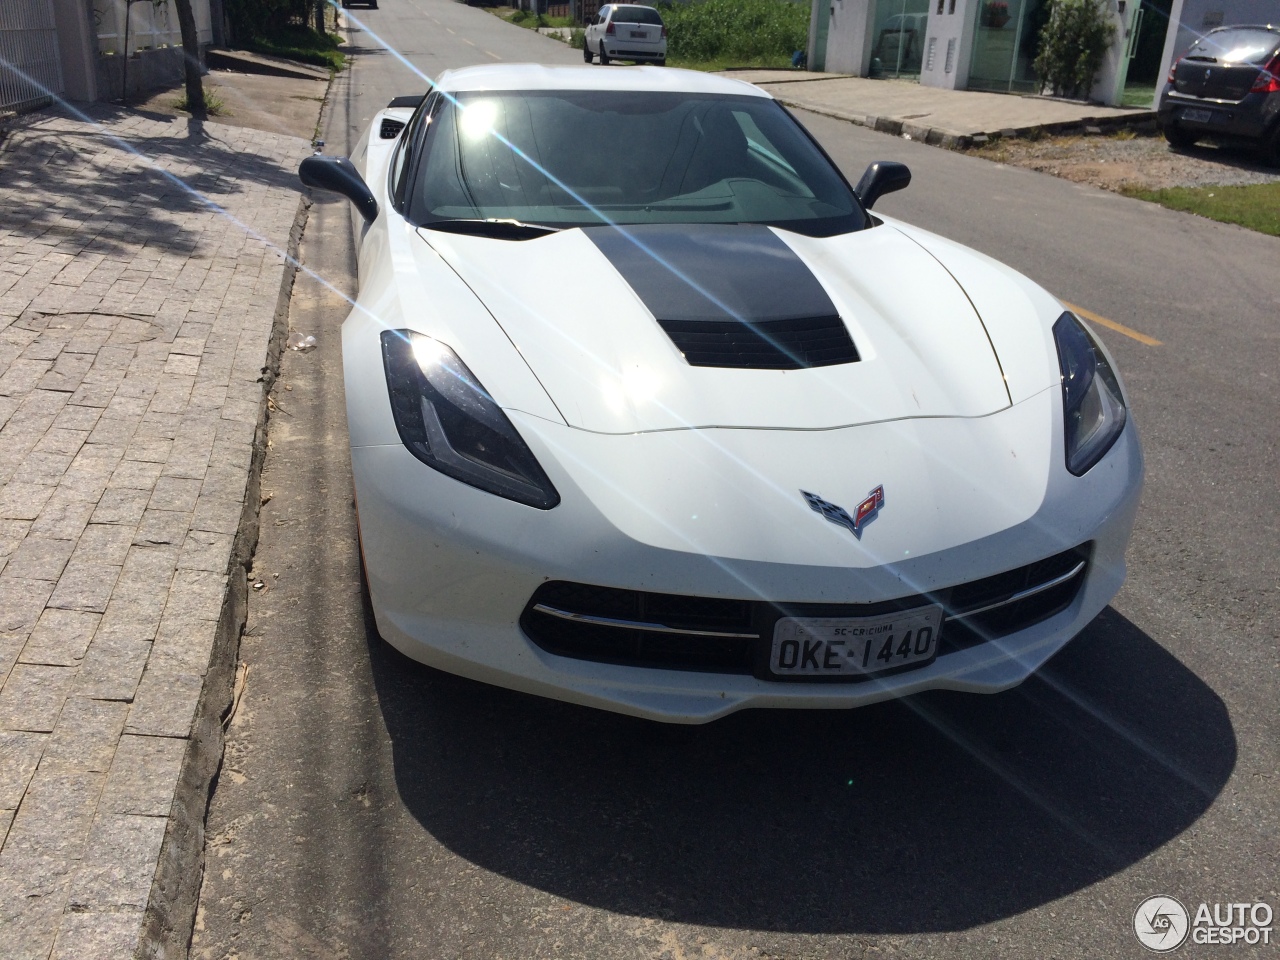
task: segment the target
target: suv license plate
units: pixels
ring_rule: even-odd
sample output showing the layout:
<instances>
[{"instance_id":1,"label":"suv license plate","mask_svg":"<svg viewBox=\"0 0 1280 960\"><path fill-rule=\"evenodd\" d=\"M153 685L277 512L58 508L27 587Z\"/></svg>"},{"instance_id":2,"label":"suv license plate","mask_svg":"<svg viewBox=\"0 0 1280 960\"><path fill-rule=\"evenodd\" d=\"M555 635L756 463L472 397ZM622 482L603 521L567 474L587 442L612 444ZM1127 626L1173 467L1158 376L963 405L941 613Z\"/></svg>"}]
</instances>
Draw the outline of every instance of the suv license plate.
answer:
<instances>
[{"instance_id":1,"label":"suv license plate","mask_svg":"<svg viewBox=\"0 0 1280 960\"><path fill-rule=\"evenodd\" d=\"M923 666L936 657L944 610L936 605L864 618L782 618L775 626L769 663L770 672L777 677L858 677L909 666Z\"/></svg>"},{"instance_id":2,"label":"suv license plate","mask_svg":"<svg viewBox=\"0 0 1280 960\"><path fill-rule=\"evenodd\" d=\"M1181 119L1192 122L1207 123L1211 121L1213 117L1213 111L1205 109L1184 109L1181 114Z\"/></svg>"}]
</instances>

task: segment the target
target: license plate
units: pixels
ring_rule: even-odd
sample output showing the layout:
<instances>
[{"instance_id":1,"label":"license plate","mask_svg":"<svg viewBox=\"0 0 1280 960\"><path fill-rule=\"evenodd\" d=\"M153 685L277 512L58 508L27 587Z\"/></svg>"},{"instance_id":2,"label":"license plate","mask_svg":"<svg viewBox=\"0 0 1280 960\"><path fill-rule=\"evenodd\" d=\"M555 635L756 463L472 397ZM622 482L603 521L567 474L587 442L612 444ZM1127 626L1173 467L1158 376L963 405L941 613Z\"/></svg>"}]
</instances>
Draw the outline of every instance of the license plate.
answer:
<instances>
[{"instance_id":1,"label":"license plate","mask_svg":"<svg viewBox=\"0 0 1280 960\"><path fill-rule=\"evenodd\" d=\"M646 39L647 34L643 31L630 31L630 39L639 39L641 40Z\"/></svg>"},{"instance_id":2,"label":"license plate","mask_svg":"<svg viewBox=\"0 0 1280 960\"><path fill-rule=\"evenodd\" d=\"M942 608L935 605L871 617L855 618L782 618L775 625L769 665L772 674L782 677L855 677L910 666L923 665L933 660L937 653L943 613Z\"/></svg>"},{"instance_id":3,"label":"license plate","mask_svg":"<svg viewBox=\"0 0 1280 960\"><path fill-rule=\"evenodd\" d=\"M1206 123L1211 121L1213 117L1213 111L1205 109L1184 109L1181 114L1181 119L1192 122Z\"/></svg>"}]
</instances>

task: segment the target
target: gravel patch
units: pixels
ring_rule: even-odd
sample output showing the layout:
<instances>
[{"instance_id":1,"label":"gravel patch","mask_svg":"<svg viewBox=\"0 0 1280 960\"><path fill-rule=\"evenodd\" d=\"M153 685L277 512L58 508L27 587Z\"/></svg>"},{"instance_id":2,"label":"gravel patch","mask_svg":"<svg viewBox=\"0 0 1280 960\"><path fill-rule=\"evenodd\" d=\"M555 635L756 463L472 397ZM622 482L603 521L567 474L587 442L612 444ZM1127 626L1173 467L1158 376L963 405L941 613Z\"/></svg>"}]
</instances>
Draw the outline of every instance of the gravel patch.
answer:
<instances>
[{"instance_id":1,"label":"gravel patch","mask_svg":"<svg viewBox=\"0 0 1280 960\"><path fill-rule=\"evenodd\" d=\"M1280 182L1280 169L1262 165L1248 150L1203 144L1185 151L1175 151L1159 136L1121 134L1110 136L1045 137L1039 140L1003 139L967 152L992 161L1030 168L1078 182L1117 191L1127 187L1153 190L1181 186L1241 185Z\"/></svg>"}]
</instances>

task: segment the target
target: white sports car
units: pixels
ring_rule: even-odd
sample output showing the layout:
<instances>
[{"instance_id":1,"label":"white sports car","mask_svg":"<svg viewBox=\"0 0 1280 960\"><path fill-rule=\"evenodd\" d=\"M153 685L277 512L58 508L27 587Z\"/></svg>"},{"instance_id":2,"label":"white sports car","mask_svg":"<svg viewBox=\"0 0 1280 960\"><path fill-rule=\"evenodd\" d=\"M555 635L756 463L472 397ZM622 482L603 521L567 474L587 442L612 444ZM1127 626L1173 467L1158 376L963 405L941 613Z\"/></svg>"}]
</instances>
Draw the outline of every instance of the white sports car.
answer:
<instances>
[{"instance_id":1,"label":"white sports car","mask_svg":"<svg viewBox=\"0 0 1280 960\"><path fill-rule=\"evenodd\" d=\"M445 72L425 97L400 98L376 116L357 160L318 156L303 162L303 182L350 196L361 214L358 304L342 327L348 422L364 564L379 633L408 656L441 669L510 688L659 720L701 723L747 707L850 707L930 689L997 692L1023 681L1094 618L1118 591L1143 477L1142 452L1117 373L1097 338L1054 297L1018 273L956 243L868 211L879 194L906 186L911 174L901 164L875 163L852 189L810 135L768 93L733 79L677 70L497 65Z\"/></svg>"}]
</instances>

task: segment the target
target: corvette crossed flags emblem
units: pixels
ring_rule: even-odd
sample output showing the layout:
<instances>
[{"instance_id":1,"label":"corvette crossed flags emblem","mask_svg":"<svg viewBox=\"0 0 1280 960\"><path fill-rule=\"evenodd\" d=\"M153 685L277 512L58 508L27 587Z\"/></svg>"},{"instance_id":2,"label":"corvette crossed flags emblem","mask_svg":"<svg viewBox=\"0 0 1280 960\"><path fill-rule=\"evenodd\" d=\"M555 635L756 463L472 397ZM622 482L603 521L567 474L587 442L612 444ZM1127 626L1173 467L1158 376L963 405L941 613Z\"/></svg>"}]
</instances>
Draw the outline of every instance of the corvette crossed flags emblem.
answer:
<instances>
[{"instance_id":1,"label":"corvette crossed flags emblem","mask_svg":"<svg viewBox=\"0 0 1280 960\"><path fill-rule=\"evenodd\" d=\"M832 522L845 527L860 539L863 526L877 514L884 502L884 489L882 484L871 490L866 499L859 503L853 515L843 508L822 498L815 494L802 490L800 492L813 510Z\"/></svg>"}]
</instances>

